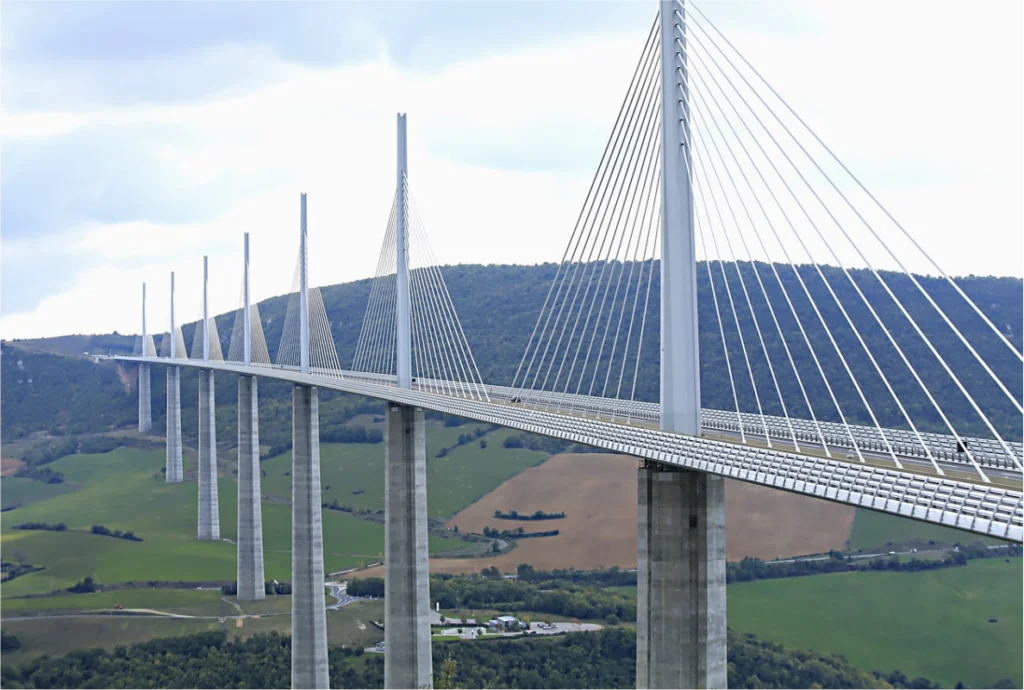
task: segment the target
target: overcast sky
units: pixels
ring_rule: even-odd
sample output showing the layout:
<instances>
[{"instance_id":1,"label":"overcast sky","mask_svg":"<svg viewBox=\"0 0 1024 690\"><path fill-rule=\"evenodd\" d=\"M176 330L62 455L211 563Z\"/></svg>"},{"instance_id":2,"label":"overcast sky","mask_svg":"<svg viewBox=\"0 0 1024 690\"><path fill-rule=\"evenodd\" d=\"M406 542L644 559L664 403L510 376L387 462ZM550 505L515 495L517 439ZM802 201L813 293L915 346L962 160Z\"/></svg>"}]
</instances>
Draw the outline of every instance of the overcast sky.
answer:
<instances>
[{"instance_id":1,"label":"overcast sky","mask_svg":"<svg viewBox=\"0 0 1024 690\"><path fill-rule=\"evenodd\" d=\"M140 284L149 281L151 331L166 328L169 271L177 272L179 322L199 316L202 254L211 256L211 307L216 314L239 306L242 232L252 233L253 295L259 299L288 291L293 276L301 192L308 192L312 275L316 285L367 278L375 269L395 184L395 112L409 113L410 185L441 263L533 263L559 260L657 7L655 2L229 3L4 3L0 6L0 278L0 335L6 338L94 332L138 332ZM906 2L707 2L700 5L950 274L1024 275L1024 90L1023 5L1016 0L966 3Z\"/></svg>"}]
</instances>

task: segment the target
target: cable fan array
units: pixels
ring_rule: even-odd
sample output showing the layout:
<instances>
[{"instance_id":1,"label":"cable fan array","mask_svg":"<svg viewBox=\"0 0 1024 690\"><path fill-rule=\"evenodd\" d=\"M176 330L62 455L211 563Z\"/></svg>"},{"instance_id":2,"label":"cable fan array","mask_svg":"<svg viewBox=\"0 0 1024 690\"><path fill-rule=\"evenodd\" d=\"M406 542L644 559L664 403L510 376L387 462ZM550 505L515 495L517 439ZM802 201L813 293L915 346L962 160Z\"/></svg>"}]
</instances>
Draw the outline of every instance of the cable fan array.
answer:
<instances>
[{"instance_id":1,"label":"cable fan array","mask_svg":"<svg viewBox=\"0 0 1024 690\"><path fill-rule=\"evenodd\" d=\"M215 317L210 315L207 319L207 325L209 336L209 360L222 361L224 360L222 347ZM201 318L196 324L193 335L193 340L189 356L190 359L204 359L203 336L203 321Z\"/></svg>"},{"instance_id":2,"label":"cable fan array","mask_svg":"<svg viewBox=\"0 0 1024 690\"><path fill-rule=\"evenodd\" d=\"M863 462L867 453L888 458L901 468L898 455L909 441L942 474L933 454L935 433L948 434L948 447L987 480L974 452L999 456L1001 466L1021 469L1021 444L1006 442L1008 433L1020 434L1022 377L1020 349L967 294L964 284L951 279L703 14L678 4L674 16L677 94L684 115L677 136L691 180L693 232L698 256L698 333L701 355L702 403L730 401L741 442L755 435L771 446L781 429L787 445L832 453L839 445ZM546 408L572 407L576 396L610 397L630 401L657 401L660 316L660 109L661 92L660 25L654 21L605 150L512 385L512 400L543 393ZM912 274L910 264L939 276L926 278Z\"/></svg>"},{"instance_id":3,"label":"cable fan array","mask_svg":"<svg viewBox=\"0 0 1024 690\"><path fill-rule=\"evenodd\" d=\"M644 351L658 353L657 332L650 316L660 282L655 258L658 252L661 211L660 172L661 152L659 39L656 23L650 32L562 260L558 268L512 384L512 399L520 399L529 390L633 400L638 397L651 399L650 392L637 385L657 378L656 358L644 357ZM560 396L551 399L558 408L569 398Z\"/></svg>"},{"instance_id":4,"label":"cable fan array","mask_svg":"<svg viewBox=\"0 0 1024 690\"><path fill-rule=\"evenodd\" d=\"M145 351L143 348L143 337L140 335L135 336L132 351L133 356L140 356L155 357L157 354L153 334L147 334L145 341Z\"/></svg>"},{"instance_id":5,"label":"cable fan array","mask_svg":"<svg viewBox=\"0 0 1024 690\"><path fill-rule=\"evenodd\" d=\"M403 186L406 191L403 200L407 222L407 254L409 270L412 369L415 386L421 389L484 400L488 395L412 196L406 179ZM390 378L396 377L396 327L398 195L396 191L352 366L354 371Z\"/></svg>"},{"instance_id":6,"label":"cable fan array","mask_svg":"<svg viewBox=\"0 0 1024 690\"><path fill-rule=\"evenodd\" d=\"M307 288L308 327L310 352L309 357L310 373L341 377L342 370L320 288ZM277 352L275 363L280 366L297 368L301 366L301 306L300 301L301 283L302 255L300 250L295 266L291 291L289 295L280 343Z\"/></svg>"},{"instance_id":7,"label":"cable fan array","mask_svg":"<svg viewBox=\"0 0 1024 690\"><path fill-rule=\"evenodd\" d=\"M264 334L258 306L255 302L249 306L250 314L250 360L253 365L262 366L271 366L271 361ZM233 325L229 344L227 360L239 362L244 362L244 283L238 298L239 307L234 311Z\"/></svg>"},{"instance_id":8,"label":"cable fan array","mask_svg":"<svg viewBox=\"0 0 1024 690\"><path fill-rule=\"evenodd\" d=\"M175 356L178 358L186 359L188 356L182 331L179 324L175 329L174 337L176 341L175 344ZM171 355L171 336L168 332L161 335L161 343L159 353L159 357L169 358Z\"/></svg>"}]
</instances>

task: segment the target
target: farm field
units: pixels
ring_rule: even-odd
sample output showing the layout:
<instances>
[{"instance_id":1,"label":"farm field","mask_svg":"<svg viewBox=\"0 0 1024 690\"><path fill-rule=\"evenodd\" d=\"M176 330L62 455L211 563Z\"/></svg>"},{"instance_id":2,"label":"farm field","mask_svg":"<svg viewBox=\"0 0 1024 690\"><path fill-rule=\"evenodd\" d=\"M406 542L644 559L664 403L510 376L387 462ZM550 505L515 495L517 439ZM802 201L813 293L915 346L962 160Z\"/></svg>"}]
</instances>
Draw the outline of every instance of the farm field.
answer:
<instances>
[{"instance_id":1,"label":"farm field","mask_svg":"<svg viewBox=\"0 0 1024 690\"><path fill-rule=\"evenodd\" d=\"M539 466L524 471L461 512L449 522L464 531L482 531L485 526L513 530L521 525L527 531L559 529L559 536L520 540L516 549L496 557L471 560L434 559L431 569L442 572L468 572L494 565L504 572L512 572L520 562L544 569L565 567L588 568L617 565L634 568L636 561L636 462L629 458L605 454L559 454ZM738 482L728 482L726 493L729 514L727 544L730 561L749 556L772 558L845 547L854 513L852 508ZM521 513L565 511L565 519L535 522L494 519L495 510L506 512L514 509Z\"/></svg>"},{"instance_id":2,"label":"farm field","mask_svg":"<svg viewBox=\"0 0 1024 690\"><path fill-rule=\"evenodd\" d=\"M728 616L731 629L757 634L763 639L793 647L844 655L851 664L867 669L900 670L911 678L923 676L950 688L960 680L969 687L990 687L997 679L1010 677L1018 688L1022 682L1021 653L1024 642L1022 631L1022 558L971 560L967 566L913 573L883 572L846 573L732 584L728 589Z\"/></svg>"},{"instance_id":3,"label":"farm field","mask_svg":"<svg viewBox=\"0 0 1024 690\"><path fill-rule=\"evenodd\" d=\"M22 460L15 458L0 458L0 477L6 477L12 475L25 464Z\"/></svg>"},{"instance_id":4,"label":"farm field","mask_svg":"<svg viewBox=\"0 0 1024 690\"><path fill-rule=\"evenodd\" d=\"M888 542L899 543L934 541L940 543L967 543L982 542L986 544L999 544L1000 540L937 525L930 524L864 509L858 509L851 530L850 549L871 549L883 546Z\"/></svg>"},{"instance_id":5,"label":"farm field","mask_svg":"<svg viewBox=\"0 0 1024 690\"><path fill-rule=\"evenodd\" d=\"M48 465L66 476L65 484L78 488L61 495L40 499L3 514L0 542L5 559L46 566L44 571L28 574L4 584L3 595L8 597L68 587L89 574L102 583L155 580L234 580L236 567L233 541L236 537L237 487L234 478L220 477L219 486L222 542L198 542L194 536L197 502L195 481L166 485L159 471L164 462L164 451L121 448L104 454L68 456ZM326 510L323 516L325 564L329 572L352 567L359 562L376 560L384 545L384 526ZM290 580L291 506L283 502L263 501L263 516L266 578ZM136 532L144 541L134 542L87 533L92 524ZM69 531L61 532L12 530L13 525L29 521L67 523ZM451 551L465 544L461 540L430 537L430 544L433 551ZM17 500L17 486L8 487L11 477L3 480L4 500Z\"/></svg>"},{"instance_id":6,"label":"farm field","mask_svg":"<svg viewBox=\"0 0 1024 690\"><path fill-rule=\"evenodd\" d=\"M4 653L3 664L16 664L43 654L60 655L76 649L101 647L106 649L157 638L183 635L212 630L226 630L232 638L244 638L255 634L275 631L290 635L290 616L284 615L253 619L244 619L240 628L237 619L226 618L222 624L219 620L123 617L92 617L3 621L3 629L19 637L24 647L12 653ZM371 646L383 637L383 632L373 626L369 621L383 619L383 601L362 601L352 603L340 610L327 612L329 645ZM276 597L288 603L290 597ZM225 615L234 615L233 610Z\"/></svg>"},{"instance_id":7,"label":"farm field","mask_svg":"<svg viewBox=\"0 0 1024 690\"><path fill-rule=\"evenodd\" d=\"M443 458L434 457L441 448L455 445L460 434L470 434L484 425L468 424L457 427L446 427L435 421L427 421L427 444L428 513L431 518L447 519L522 471L544 461L550 455L537 451L503 448L503 442L513 431L502 429L486 434L487 448L480 448L478 440L454 449ZM321 478L323 502L333 501L358 509L384 510L384 444L321 444ZM289 452L264 461L261 465L266 474L262 487L264 494L275 496L288 496L290 492L290 476L291 456ZM382 428L382 424L372 424L368 427Z\"/></svg>"}]
</instances>

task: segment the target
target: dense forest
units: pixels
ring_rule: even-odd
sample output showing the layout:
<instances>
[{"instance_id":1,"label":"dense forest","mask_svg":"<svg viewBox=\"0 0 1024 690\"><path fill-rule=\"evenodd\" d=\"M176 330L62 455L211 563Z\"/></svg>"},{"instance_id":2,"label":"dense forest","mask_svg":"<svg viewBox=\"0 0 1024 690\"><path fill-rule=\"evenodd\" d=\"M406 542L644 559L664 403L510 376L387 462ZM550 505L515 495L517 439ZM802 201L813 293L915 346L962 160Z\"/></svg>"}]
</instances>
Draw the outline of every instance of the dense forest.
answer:
<instances>
[{"instance_id":1,"label":"dense forest","mask_svg":"<svg viewBox=\"0 0 1024 690\"><path fill-rule=\"evenodd\" d=\"M5 688L103 687L110 688L162 687L167 688L286 688L290 686L290 638L278 634L258 635L243 641L228 641L226 632L207 632L184 637L158 639L108 651L97 649L76 651L62 657L42 657L17 667L6 664L0 669L0 680ZM577 633L554 638L506 639L471 642L440 642L433 645L435 687L550 688L635 688L635 631L614 628L592 633ZM728 686L734 688L937 688L925 678L908 679L902 672L867 672L850 666L841 656L794 650L729 631L728 644ZM331 688L381 688L383 683L383 655L363 653L362 649L331 648L329 658ZM4 635L5 649L16 649L20 643L14 636ZM1008 687L997 681L993 687Z\"/></svg>"},{"instance_id":2,"label":"dense forest","mask_svg":"<svg viewBox=\"0 0 1024 690\"><path fill-rule=\"evenodd\" d=\"M132 423L135 417L134 373L129 367L37 353L48 348L60 352L131 351L133 337L76 336L24 343L34 352L5 346L2 367L3 434L10 438L57 427L67 433L104 430ZM512 382L555 272L553 263L536 266L494 266L464 265L443 268L444 276L484 380L496 384ZM945 358L956 363L955 369L995 424L1011 438L1021 440L1023 420L907 276L886 273L884 279ZM868 272L853 272L853 279L962 432L987 436L984 425L874 276ZM941 421L845 275L836 268L822 267L822 272L915 420L924 428L945 432ZM800 266L799 272L849 365L857 377L882 424L906 427L897 407L814 266ZM849 420L870 424L870 417L792 269L779 265L778 272L820 363ZM918 277L920 283L1004 381L1018 396L1022 388L1022 369L1011 353L949 285L939 279ZM698 269L702 401L705 407L731 409L734 404L707 270ZM1019 350L1022 346L1022 280L1013 278L971 277L956 280ZM372 281L365 280L321 289L342 366L351 364ZM765 280L766 289L816 413L822 419L839 421L837 413L777 281ZM637 399L658 400L659 285L655 270L636 384ZM750 294L790 415L809 416L777 332L765 326L768 303L758 294ZM261 425L269 431L289 425L287 388L281 383L261 381ZM734 369L743 361L736 326L754 343L754 314L739 301L735 315L723 314L723 324ZM782 414L765 357L748 344L753 377L766 413ZM272 358L278 350L288 298L282 295L260 303L262 323ZM237 394L234 376L217 376L218 420L228 439L233 433L233 405ZM737 399L742 410L757 411L754 393L747 370L736 370ZM182 375L182 403L189 408L197 403L197 373L187 370ZM161 370L154 370L154 420L158 429L162 423L164 389ZM763 278L773 273L766 264L740 263L745 283L754 284L754 271ZM223 348L227 352L235 313L216 317ZM726 269L730 286L740 294L739 272ZM194 433L194 415L184 415L185 434ZM196 323L184 325L185 343L191 342Z\"/></svg>"}]
</instances>

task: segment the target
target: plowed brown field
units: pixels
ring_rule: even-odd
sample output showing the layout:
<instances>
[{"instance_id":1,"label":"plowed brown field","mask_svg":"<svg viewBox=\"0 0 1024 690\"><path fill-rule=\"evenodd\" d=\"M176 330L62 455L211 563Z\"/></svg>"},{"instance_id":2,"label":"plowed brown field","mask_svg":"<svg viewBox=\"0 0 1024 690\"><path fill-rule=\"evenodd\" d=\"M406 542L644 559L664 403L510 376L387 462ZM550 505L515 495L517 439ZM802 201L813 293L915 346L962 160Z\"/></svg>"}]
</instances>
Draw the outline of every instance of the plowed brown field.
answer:
<instances>
[{"instance_id":1,"label":"plowed brown field","mask_svg":"<svg viewBox=\"0 0 1024 690\"><path fill-rule=\"evenodd\" d=\"M517 548L493 558L431 560L432 572L475 572L493 565L503 572L512 572L518 564L528 563L539 569L574 567L580 569L614 565L633 568L636 564L637 522L636 461L619 456L603 454L561 454L514 477L454 517L449 523L464 531L482 532L484 527L513 530L522 525L526 531L561 530L558 536L520 540ZM831 548L845 548L854 517L854 508L731 480L726 483L727 518L727 556L730 561L749 556L767 559L827 551ZM538 521L516 521L495 519L494 511L528 513L538 511L567 513L565 519ZM374 568L359 575L381 576L382 571Z\"/></svg>"},{"instance_id":2,"label":"plowed brown field","mask_svg":"<svg viewBox=\"0 0 1024 690\"><path fill-rule=\"evenodd\" d=\"M6 477L12 475L25 464L21 459L7 458L2 458L0 461L0 476Z\"/></svg>"}]
</instances>

